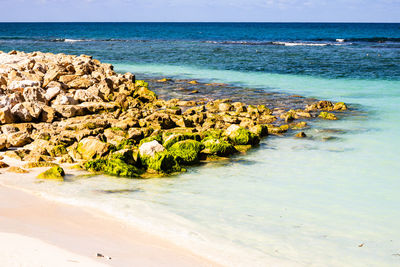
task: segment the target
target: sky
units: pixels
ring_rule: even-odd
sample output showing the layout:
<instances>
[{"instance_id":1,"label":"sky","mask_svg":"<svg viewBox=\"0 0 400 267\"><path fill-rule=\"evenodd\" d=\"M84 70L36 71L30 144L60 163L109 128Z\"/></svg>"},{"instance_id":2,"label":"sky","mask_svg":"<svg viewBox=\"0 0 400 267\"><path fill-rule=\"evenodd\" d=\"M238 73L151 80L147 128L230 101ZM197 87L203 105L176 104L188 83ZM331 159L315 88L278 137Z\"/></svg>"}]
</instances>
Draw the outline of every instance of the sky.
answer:
<instances>
[{"instance_id":1,"label":"sky","mask_svg":"<svg viewBox=\"0 0 400 267\"><path fill-rule=\"evenodd\" d=\"M141 22L155 21L160 22L184 22L188 21L203 22L213 21L218 22L246 21L251 22L400 22L400 0L0 0L1 13L0 20L4 22L27 21L40 22L57 21L70 22L79 21L84 22L88 21Z\"/></svg>"}]
</instances>

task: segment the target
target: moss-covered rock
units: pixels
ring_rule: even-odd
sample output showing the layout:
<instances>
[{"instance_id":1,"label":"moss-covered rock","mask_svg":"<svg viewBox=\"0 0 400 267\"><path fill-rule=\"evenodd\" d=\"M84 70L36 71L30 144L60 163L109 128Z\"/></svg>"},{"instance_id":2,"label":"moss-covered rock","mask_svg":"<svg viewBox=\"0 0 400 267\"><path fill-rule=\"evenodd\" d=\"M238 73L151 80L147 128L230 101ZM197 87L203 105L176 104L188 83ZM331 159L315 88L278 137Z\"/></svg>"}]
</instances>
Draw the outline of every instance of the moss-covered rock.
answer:
<instances>
[{"instance_id":1,"label":"moss-covered rock","mask_svg":"<svg viewBox=\"0 0 400 267\"><path fill-rule=\"evenodd\" d=\"M228 142L224 141L220 139L208 138L207 138L202 141L205 147L204 153L211 154L223 157L228 156L237 152L237 151L233 145Z\"/></svg>"},{"instance_id":2,"label":"moss-covered rock","mask_svg":"<svg viewBox=\"0 0 400 267\"><path fill-rule=\"evenodd\" d=\"M266 125L262 124L258 124L250 127L249 130L251 132L257 136L262 137L264 137L268 135L268 127Z\"/></svg>"},{"instance_id":3,"label":"moss-covered rock","mask_svg":"<svg viewBox=\"0 0 400 267\"><path fill-rule=\"evenodd\" d=\"M198 162L199 160L199 155L200 151L204 149L204 145L201 142L193 140L183 140L185 141L180 141L174 144L169 148L169 152L173 155L180 164L193 164Z\"/></svg>"},{"instance_id":4,"label":"moss-covered rock","mask_svg":"<svg viewBox=\"0 0 400 267\"><path fill-rule=\"evenodd\" d=\"M59 166L55 166L38 175L37 178L42 179L50 179L63 180L63 178L65 175L65 173L63 169Z\"/></svg>"},{"instance_id":5,"label":"moss-covered rock","mask_svg":"<svg viewBox=\"0 0 400 267\"><path fill-rule=\"evenodd\" d=\"M348 109L345 103L343 102L338 102L334 104L333 110L336 111L343 111Z\"/></svg>"},{"instance_id":6,"label":"moss-covered rock","mask_svg":"<svg viewBox=\"0 0 400 267\"><path fill-rule=\"evenodd\" d=\"M143 80L136 80L135 83L135 87L144 87L148 88L148 83Z\"/></svg>"},{"instance_id":7,"label":"moss-covered rock","mask_svg":"<svg viewBox=\"0 0 400 267\"><path fill-rule=\"evenodd\" d=\"M135 92L134 97L138 98L138 99L144 103L149 103L154 101L157 99L157 95L152 91L150 90L146 87L139 87Z\"/></svg>"},{"instance_id":8,"label":"moss-covered rock","mask_svg":"<svg viewBox=\"0 0 400 267\"><path fill-rule=\"evenodd\" d=\"M129 149L133 147L134 145L134 141L130 139L123 139L121 142L116 145L116 150Z\"/></svg>"},{"instance_id":9,"label":"moss-covered rock","mask_svg":"<svg viewBox=\"0 0 400 267\"><path fill-rule=\"evenodd\" d=\"M179 134L172 134L168 136L165 140L163 144L164 147L168 149L169 148L174 144L180 141L186 140L190 140L201 141L201 138L199 134L195 133L183 133Z\"/></svg>"},{"instance_id":10,"label":"moss-covered rock","mask_svg":"<svg viewBox=\"0 0 400 267\"><path fill-rule=\"evenodd\" d=\"M101 157L106 155L106 154L110 152L110 148L111 148L110 144L105 143L96 138L92 137L88 137L83 139L78 143L77 148L77 152L81 155L82 159L87 160L89 160Z\"/></svg>"},{"instance_id":11,"label":"moss-covered rock","mask_svg":"<svg viewBox=\"0 0 400 267\"><path fill-rule=\"evenodd\" d=\"M153 173L166 174L183 171L183 170L178 163L175 158L171 153L167 151L162 151L164 152L159 152L154 155L153 157L147 156L141 157L143 165L147 167L147 171Z\"/></svg>"},{"instance_id":12,"label":"moss-covered rock","mask_svg":"<svg viewBox=\"0 0 400 267\"><path fill-rule=\"evenodd\" d=\"M223 132L224 134L223 130L219 129L215 129L211 130L208 130L201 133L201 134L203 137L203 139L211 138L218 139L222 139L223 137Z\"/></svg>"},{"instance_id":13,"label":"moss-covered rock","mask_svg":"<svg viewBox=\"0 0 400 267\"><path fill-rule=\"evenodd\" d=\"M234 145L254 145L258 144L260 140L259 137L254 134L248 130L242 127L238 127L237 125L231 125L226 131L226 135L227 135L230 142Z\"/></svg>"},{"instance_id":14,"label":"moss-covered rock","mask_svg":"<svg viewBox=\"0 0 400 267\"><path fill-rule=\"evenodd\" d=\"M251 149L253 147L250 145L236 145L238 146L234 146L237 151L244 153Z\"/></svg>"},{"instance_id":15,"label":"moss-covered rock","mask_svg":"<svg viewBox=\"0 0 400 267\"><path fill-rule=\"evenodd\" d=\"M268 130L270 134L282 134L288 131L289 127L289 125L284 124L286 125L276 126L272 125L268 125Z\"/></svg>"},{"instance_id":16,"label":"moss-covered rock","mask_svg":"<svg viewBox=\"0 0 400 267\"><path fill-rule=\"evenodd\" d=\"M109 157L111 159L120 159L122 160L126 163L140 168L141 166L140 154L138 150L136 149L122 149L112 153Z\"/></svg>"},{"instance_id":17,"label":"moss-covered rock","mask_svg":"<svg viewBox=\"0 0 400 267\"><path fill-rule=\"evenodd\" d=\"M128 164L121 159L115 158L111 158L109 159L98 159L84 163L83 167L87 170L94 172L103 172L110 175L122 177L138 177L140 174L140 170L134 166L129 164Z\"/></svg>"},{"instance_id":18,"label":"moss-covered rock","mask_svg":"<svg viewBox=\"0 0 400 267\"><path fill-rule=\"evenodd\" d=\"M327 120L337 120L337 117L332 113L326 112L322 112L317 116L320 118Z\"/></svg>"}]
</instances>

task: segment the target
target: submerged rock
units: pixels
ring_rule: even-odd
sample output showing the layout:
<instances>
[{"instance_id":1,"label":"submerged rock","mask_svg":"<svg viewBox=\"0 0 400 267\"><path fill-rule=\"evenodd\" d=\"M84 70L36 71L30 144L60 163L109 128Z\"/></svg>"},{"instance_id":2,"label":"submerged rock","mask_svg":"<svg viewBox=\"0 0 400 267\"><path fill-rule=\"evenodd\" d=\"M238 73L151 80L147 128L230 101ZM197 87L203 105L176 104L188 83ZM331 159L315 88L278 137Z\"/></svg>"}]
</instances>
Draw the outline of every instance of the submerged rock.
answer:
<instances>
[{"instance_id":1,"label":"submerged rock","mask_svg":"<svg viewBox=\"0 0 400 267\"><path fill-rule=\"evenodd\" d=\"M332 113L326 112L322 112L317 116L320 118L328 120L337 120L337 117Z\"/></svg>"},{"instance_id":2,"label":"submerged rock","mask_svg":"<svg viewBox=\"0 0 400 267\"><path fill-rule=\"evenodd\" d=\"M300 138L304 138L308 136L303 132L300 132L296 134L295 137Z\"/></svg>"},{"instance_id":3,"label":"submerged rock","mask_svg":"<svg viewBox=\"0 0 400 267\"><path fill-rule=\"evenodd\" d=\"M65 173L63 169L59 166L55 166L38 175L37 178L42 179L50 179L63 180L65 175Z\"/></svg>"}]
</instances>

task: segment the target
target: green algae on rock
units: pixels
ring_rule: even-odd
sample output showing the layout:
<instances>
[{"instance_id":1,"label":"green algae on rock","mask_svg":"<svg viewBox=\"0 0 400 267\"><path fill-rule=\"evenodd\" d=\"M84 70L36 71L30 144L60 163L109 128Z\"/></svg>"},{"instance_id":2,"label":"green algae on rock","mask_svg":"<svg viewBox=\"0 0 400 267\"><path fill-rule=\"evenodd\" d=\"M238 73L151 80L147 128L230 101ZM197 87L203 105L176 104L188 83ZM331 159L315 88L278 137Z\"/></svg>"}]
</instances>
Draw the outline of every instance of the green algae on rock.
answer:
<instances>
[{"instance_id":1,"label":"green algae on rock","mask_svg":"<svg viewBox=\"0 0 400 267\"><path fill-rule=\"evenodd\" d=\"M175 157L179 164L189 165L192 164L199 162L199 153L203 150L205 146L201 142L193 140L184 140L178 142L174 144L169 148L169 152Z\"/></svg>"},{"instance_id":2,"label":"green algae on rock","mask_svg":"<svg viewBox=\"0 0 400 267\"><path fill-rule=\"evenodd\" d=\"M337 120L337 117L332 113L326 112L322 112L317 116L320 118L327 120Z\"/></svg>"},{"instance_id":3,"label":"green algae on rock","mask_svg":"<svg viewBox=\"0 0 400 267\"><path fill-rule=\"evenodd\" d=\"M59 166L55 166L38 175L37 178L42 179L48 179L63 180L65 175L65 173L63 169Z\"/></svg>"},{"instance_id":4,"label":"green algae on rock","mask_svg":"<svg viewBox=\"0 0 400 267\"><path fill-rule=\"evenodd\" d=\"M115 158L110 158L108 159L98 159L84 163L84 165L83 165L85 169L94 172L102 172L113 176L126 177L138 177L141 173L139 169L132 165L128 164L121 159Z\"/></svg>"},{"instance_id":5,"label":"green algae on rock","mask_svg":"<svg viewBox=\"0 0 400 267\"><path fill-rule=\"evenodd\" d=\"M164 147L168 149L169 148L175 144L177 142L185 140L190 140L201 141L201 138L199 134L197 133L182 133L180 134L172 134L167 137L163 144Z\"/></svg>"},{"instance_id":6,"label":"green algae on rock","mask_svg":"<svg viewBox=\"0 0 400 267\"><path fill-rule=\"evenodd\" d=\"M233 145L228 142L221 139L208 138L203 141L203 143L205 147L206 148L202 151L207 154L216 155L221 157L225 157L233 154L237 152L237 151Z\"/></svg>"},{"instance_id":7,"label":"green algae on rock","mask_svg":"<svg viewBox=\"0 0 400 267\"><path fill-rule=\"evenodd\" d=\"M166 174L168 174L185 171L184 170L178 163L175 158L171 153L167 151L162 151L164 152L158 152L157 154L156 152L154 156L142 156L142 164L147 167L147 171L151 173Z\"/></svg>"},{"instance_id":8,"label":"green algae on rock","mask_svg":"<svg viewBox=\"0 0 400 267\"><path fill-rule=\"evenodd\" d=\"M229 141L234 145L255 145L259 143L260 142L260 138L248 130L242 127L240 127L236 125L231 125L225 132L228 137Z\"/></svg>"}]
</instances>

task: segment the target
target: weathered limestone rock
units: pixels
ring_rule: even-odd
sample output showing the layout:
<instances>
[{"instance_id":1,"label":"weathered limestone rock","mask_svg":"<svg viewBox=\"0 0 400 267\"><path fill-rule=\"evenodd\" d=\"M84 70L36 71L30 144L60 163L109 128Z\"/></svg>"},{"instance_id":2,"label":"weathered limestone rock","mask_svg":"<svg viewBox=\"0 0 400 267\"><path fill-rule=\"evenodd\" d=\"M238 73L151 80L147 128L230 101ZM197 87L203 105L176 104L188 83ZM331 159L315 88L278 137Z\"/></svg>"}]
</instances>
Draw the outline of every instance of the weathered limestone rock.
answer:
<instances>
[{"instance_id":1,"label":"weathered limestone rock","mask_svg":"<svg viewBox=\"0 0 400 267\"><path fill-rule=\"evenodd\" d=\"M8 107L2 107L4 108L0 108L0 123L2 124L6 124L13 123L14 121L14 117L12 113L10 108Z\"/></svg>"},{"instance_id":2,"label":"weathered limestone rock","mask_svg":"<svg viewBox=\"0 0 400 267\"><path fill-rule=\"evenodd\" d=\"M23 122L29 122L33 120L33 118L29 111L25 106L24 103L18 103L13 107L11 111L17 119Z\"/></svg>"},{"instance_id":3,"label":"weathered limestone rock","mask_svg":"<svg viewBox=\"0 0 400 267\"><path fill-rule=\"evenodd\" d=\"M49 101L56 97L61 91L62 91L61 86L56 86L52 87L49 87L46 92L44 96L47 101Z\"/></svg>"},{"instance_id":4,"label":"weathered limestone rock","mask_svg":"<svg viewBox=\"0 0 400 267\"><path fill-rule=\"evenodd\" d=\"M28 87L33 87L40 86L40 83L36 81L28 80L23 80L21 81L13 81L9 84L8 88L9 90L13 90L20 89Z\"/></svg>"},{"instance_id":5,"label":"weathered limestone rock","mask_svg":"<svg viewBox=\"0 0 400 267\"><path fill-rule=\"evenodd\" d=\"M145 143L144 143L139 147L140 155L143 156L148 156L153 157L156 153L164 151L165 149L162 145L155 140L153 140L153 141Z\"/></svg>"},{"instance_id":6,"label":"weathered limestone rock","mask_svg":"<svg viewBox=\"0 0 400 267\"><path fill-rule=\"evenodd\" d=\"M26 173L30 172L26 170L19 167L13 166L9 167L7 170L8 172L21 173Z\"/></svg>"},{"instance_id":7,"label":"weathered limestone rock","mask_svg":"<svg viewBox=\"0 0 400 267\"><path fill-rule=\"evenodd\" d=\"M14 147L22 147L32 142L32 140L27 132L15 132L15 133L9 134L7 137L7 143Z\"/></svg>"},{"instance_id":8,"label":"weathered limestone rock","mask_svg":"<svg viewBox=\"0 0 400 267\"><path fill-rule=\"evenodd\" d=\"M105 155L109 152L110 146L109 144L105 143L94 137L89 137L82 139L78 144L77 148L77 152L81 155L83 159L88 160L89 160L101 157Z\"/></svg>"},{"instance_id":9,"label":"weathered limestone rock","mask_svg":"<svg viewBox=\"0 0 400 267\"><path fill-rule=\"evenodd\" d=\"M3 135L1 135L0 138L0 150L2 150L6 149L8 144L7 142L7 138Z\"/></svg>"},{"instance_id":10,"label":"weathered limestone rock","mask_svg":"<svg viewBox=\"0 0 400 267\"><path fill-rule=\"evenodd\" d=\"M74 88L87 88L91 86L95 83L95 81L91 79L82 77L81 77L74 79L66 84L69 86L67 87Z\"/></svg>"},{"instance_id":11,"label":"weathered limestone rock","mask_svg":"<svg viewBox=\"0 0 400 267\"><path fill-rule=\"evenodd\" d=\"M46 91L43 89L39 87L25 87L23 91L23 95L26 102L41 102L46 103L47 101L46 96L45 98Z\"/></svg>"}]
</instances>

